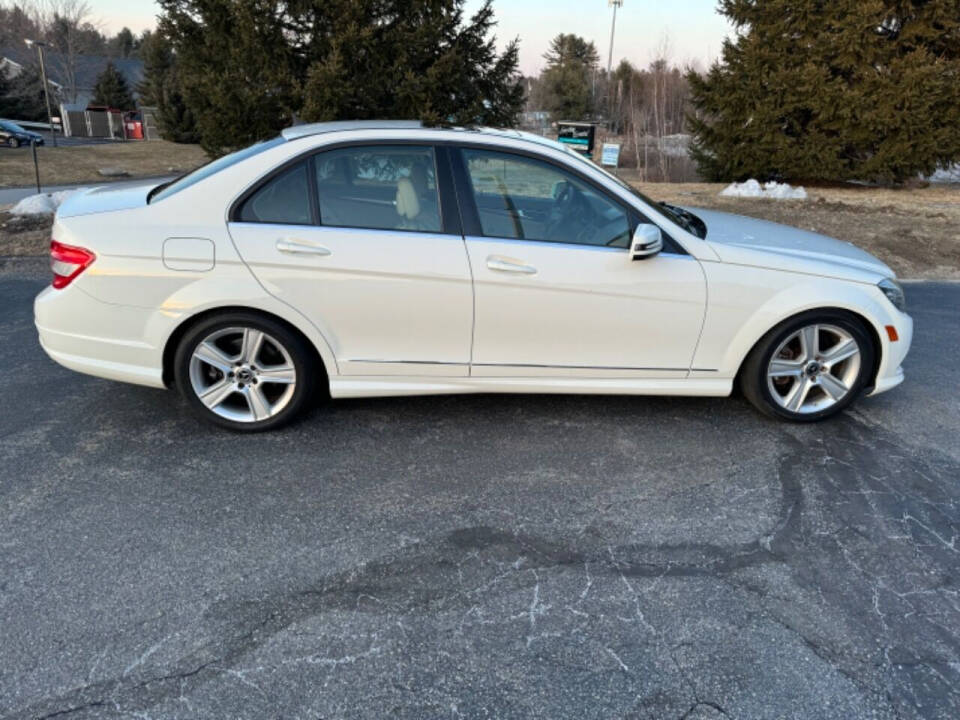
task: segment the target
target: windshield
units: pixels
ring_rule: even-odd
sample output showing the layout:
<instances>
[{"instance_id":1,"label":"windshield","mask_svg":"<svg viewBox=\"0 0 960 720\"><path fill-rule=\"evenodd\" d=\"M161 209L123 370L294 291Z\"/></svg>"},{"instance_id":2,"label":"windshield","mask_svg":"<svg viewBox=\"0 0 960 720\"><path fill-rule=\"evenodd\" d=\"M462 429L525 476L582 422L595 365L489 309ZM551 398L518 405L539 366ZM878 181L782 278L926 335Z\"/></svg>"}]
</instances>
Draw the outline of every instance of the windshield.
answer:
<instances>
[{"instance_id":1,"label":"windshield","mask_svg":"<svg viewBox=\"0 0 960 720\"><path fill-rule=\"evenodd\" d=\"M148 196L148 203L159 201L179 192L225 169L260 153L282 144L285 140L281 135L272 139L255 144L243 149L221 157L210 162L193 171L171 181L162 184L153 189Z\"/></svg>"},{"instance_id":2,"label":"windshield","mask_svg":"<svg viewBox=\"0 0 960 720\"><path fill-rule=\"evenodd\" d=\"M558 143L566 152L578 158L603 174L617 184L655 209L677 225L685 229L693 235L702 239L706 238L706 225L692 213L681 208L654 200L647 196L625 181L594 162L584 155L573 150L565 145Z\"/></svg>"},{"instance_id":3,"label":"windshield","mask_svg":"<svg viewBox=\"0 0 960 720\"><path fill-rule=\"evenodd\" d=\"M17 132L26 132L23 128L15 123L5 120L0 122L0 126L7 130Z\"/></svg>"}]
</instances>

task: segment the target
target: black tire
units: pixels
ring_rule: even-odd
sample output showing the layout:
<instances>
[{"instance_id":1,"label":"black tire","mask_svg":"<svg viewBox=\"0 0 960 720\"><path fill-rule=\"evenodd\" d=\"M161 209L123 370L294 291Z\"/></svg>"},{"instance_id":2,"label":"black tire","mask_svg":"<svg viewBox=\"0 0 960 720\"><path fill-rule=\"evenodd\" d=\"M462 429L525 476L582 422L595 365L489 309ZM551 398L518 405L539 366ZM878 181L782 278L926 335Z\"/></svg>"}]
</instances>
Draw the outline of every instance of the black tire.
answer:
<instances>
[{"instance_id":1,"label":"black tire","mask_svg":"<svg viewBox=\"0 0 960 720\"><path fill-rule=\"evenodd\" d=\"M19 140L14 137L10 137L7 141L8 146L15 149L19 148L20 144Z\"/></svg>"},{"instance_id":2,"label":"black tire","mask_svg":"<svg viewBox=\"0 0 960 720\"><path fill-rule=\"evenodd\" d=\"M830 310L817 310L803 313L785 321L773 329L757 342L741 368L739 383L745 397L759 410L768 416L798 423L816 422L836 415L856 401L871 378L875 363L876 349L871 335L861 320L848 313ZM789 410L774 398L768 383L767 370L774 353L784 342L801 329L814 324L835 326L847 332L857 343L860 353L859 370L846 395L830 406L820 411L800 413Z\"/></svg>"},{"instance_id":3,"label":"black tire","mask_svg":"<svg viewBox=\"0 0 960 720\"><path fill-rule=\"evenodd\" d=\"M315 352L303 338L283 324L259 313L239 311L221 314L204 319L188 330L179 343L174 356L174 378L178 390L196 414L205 420L221 427L240 432L260 432L278 428L294 419L316 398L319 381L324 377L322 365L317 361ZM263 420L240 421L224 417L211 409L201 401L194 389L191 377L191 361L198 346L213 334L229 328L249 328L267 334L272 341L279 343L289 356L295 370L295 381L292 394L279 411ZM232 402L238 402L240 398L228 396Z\"/></svg>"}]
</instances>

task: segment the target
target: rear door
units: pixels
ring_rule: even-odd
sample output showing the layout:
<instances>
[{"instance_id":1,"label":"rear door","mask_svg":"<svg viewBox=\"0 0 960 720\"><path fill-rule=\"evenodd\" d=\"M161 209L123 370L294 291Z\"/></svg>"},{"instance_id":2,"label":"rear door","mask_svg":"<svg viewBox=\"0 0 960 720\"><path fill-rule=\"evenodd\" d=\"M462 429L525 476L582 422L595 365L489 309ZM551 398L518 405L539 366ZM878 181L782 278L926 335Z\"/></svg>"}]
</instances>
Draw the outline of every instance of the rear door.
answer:
<instances>
[{"instance_id":1,"label":"rear door","mask_svg":"<svg viewBox=\"0 0 960 720\"><path fill-rule=\"evenodd\" d=\"M603 189L562 165L529 155L490 149L465 147L454 157L468 250L475 279L475 313L472 376L518 376L675 378L687 375L703 322L706 299L705 277L698 261L671 241L662 254L644 261L631 261L628 250L636 212L608 196Z\"/></svg>"},{"instance_id":2,"label":"rear door","mask_svg":"<svg viewBox=\"0 0 960 720\"><path fill-rule=\"evenodd\" d=\"M235 206L229 228L240 253L267 290L308 316L324 333L335 352L341 375L467 376L469 368L473 305L471 273L452 192L452 181L443 150L428 145L388 144L351 145L321 152L280 170Z\"/></svg>"}]
</instances>

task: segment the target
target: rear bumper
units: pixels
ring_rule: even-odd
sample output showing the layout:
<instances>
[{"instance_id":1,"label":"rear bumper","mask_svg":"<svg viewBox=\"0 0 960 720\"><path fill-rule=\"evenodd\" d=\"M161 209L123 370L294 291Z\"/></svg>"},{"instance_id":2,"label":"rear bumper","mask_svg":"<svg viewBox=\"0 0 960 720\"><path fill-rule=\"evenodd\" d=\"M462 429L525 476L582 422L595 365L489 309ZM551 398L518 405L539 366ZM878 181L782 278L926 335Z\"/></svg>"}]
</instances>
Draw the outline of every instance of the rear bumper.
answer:
<instances>
[{"instance_id":1,"label":"rear bumper","mask_svg":"<svg viewBox=\"0 0 960 720\"><path fill-rule=\"evenodd\" d=\"M144 339L144 332L154 311L148 309L102 303L76 287L72 286L60 291L48 287L37 296L34 305L35 321L41 346L54 361L72 370L108 379L160 388L165 387L162 375L162 350Z\"/></svg>"}]
</instances>

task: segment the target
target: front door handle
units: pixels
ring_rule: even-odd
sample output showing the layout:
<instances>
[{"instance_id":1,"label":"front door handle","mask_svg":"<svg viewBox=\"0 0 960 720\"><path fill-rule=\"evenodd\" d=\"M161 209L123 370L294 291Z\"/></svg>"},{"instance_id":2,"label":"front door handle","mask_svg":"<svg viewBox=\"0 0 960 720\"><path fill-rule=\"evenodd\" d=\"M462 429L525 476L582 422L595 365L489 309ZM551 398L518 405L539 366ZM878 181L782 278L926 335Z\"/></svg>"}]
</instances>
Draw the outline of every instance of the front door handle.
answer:
<instances>
[{"instance_id":1,"label":"front door handle","mask_svg":"<svg viewBox=\"0 0 960 720\"><path fill-rule=\"evenodd\" d=\"M289 254L299 254L308 255L327 256L331 255L331 251L327 248L322 246L309 244L296 240L280 239L276 243L276 247L278 251Z\"/></svg>"},{"instance_id":2,"label":"front door handle","mask_svg":"<svg viewBox=\"0 0 960 720\"><path fill-rule=\"evenodd\" d=\"M492 270L496 271L532 275L537 273L537 269L532 266L523 263L519 261L499 256L489 256L487 259L487 267Z\"/></svg>"}]
</instances>

